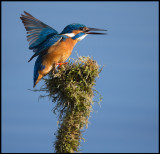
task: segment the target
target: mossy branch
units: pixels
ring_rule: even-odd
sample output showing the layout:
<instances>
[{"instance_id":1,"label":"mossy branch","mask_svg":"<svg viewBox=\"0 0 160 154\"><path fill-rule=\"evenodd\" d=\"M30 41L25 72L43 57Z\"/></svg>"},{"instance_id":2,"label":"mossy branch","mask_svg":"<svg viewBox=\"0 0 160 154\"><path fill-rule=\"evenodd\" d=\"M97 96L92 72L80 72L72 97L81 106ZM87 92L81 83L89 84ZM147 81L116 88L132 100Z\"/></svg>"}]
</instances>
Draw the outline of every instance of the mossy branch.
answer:
<instances>
[{"instance_id":1,"label":"mossy branch","mask_svg":"<svg viewBox=\"0 0 160 154\"><path fill-rule=\"evenodd\" d=\"M92 58L88 57L79 57L74 63L70 62L66 65L63 65L57 70L48 74L48 78L44 79L45 83L43 87L41 87L40 91L46 91L49 97L52 101L56 103L55 108L54 106L53 112L58 115L59 128L56 134L56 141L54 142L55 152L58 153L70 153L79 152L80 141L83 140L82 135L82 130L88 126L88 121L90 114L92 110L92 104L94 103L93 98L97 92L94 88L96 81L96 77L98 77L102 69ZM100 102L102 98L100 94Z\"/></svg>"}]
</instances>

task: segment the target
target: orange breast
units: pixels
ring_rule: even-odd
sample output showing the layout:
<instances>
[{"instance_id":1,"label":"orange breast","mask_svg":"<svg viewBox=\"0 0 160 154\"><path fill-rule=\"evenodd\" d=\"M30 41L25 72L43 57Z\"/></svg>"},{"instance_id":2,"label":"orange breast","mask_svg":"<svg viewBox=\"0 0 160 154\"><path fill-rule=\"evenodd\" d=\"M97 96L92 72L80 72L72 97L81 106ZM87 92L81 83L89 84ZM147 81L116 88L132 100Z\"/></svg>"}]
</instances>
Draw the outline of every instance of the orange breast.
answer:
<instances>
[{"instance_id":1,"label":"orange breast","mask_svg":"<svg viewBox=\"0 0 160 154\"><path fill-rule=\"evenodd\" d=\"M74 47L77 42L78 41L71 39L73 38L68 38L64 41L61 41L58 43L52 46L48 49L48 54L46 54L43 60L43 64L46 65L46 64L51 65L55 63L65 62L69 57L71 54Z\"/></svg>"}]
</instances>

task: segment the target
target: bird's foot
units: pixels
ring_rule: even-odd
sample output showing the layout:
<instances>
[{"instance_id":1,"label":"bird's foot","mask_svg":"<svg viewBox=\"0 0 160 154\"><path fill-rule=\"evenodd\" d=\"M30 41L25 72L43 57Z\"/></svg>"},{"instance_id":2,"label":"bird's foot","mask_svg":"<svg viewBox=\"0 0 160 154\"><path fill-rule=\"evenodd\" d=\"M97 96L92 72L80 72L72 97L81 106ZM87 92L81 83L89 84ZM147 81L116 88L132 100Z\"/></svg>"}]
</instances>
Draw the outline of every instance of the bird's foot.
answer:
<instances>
[{"instance_id":1,"label":"bird's foot","mask_svg":"<svg viewBox=\"0 0 160 154\"><path fill-rule=\"evenodd\" d=\"M69 62L65 62L63 63L56 63L56 66L57 64L60 68L62 66L60 65L67 64Z\"/></svg>"},{"instance_id":2,"label":"bird's foot","mask_svg":"<svg viewBox=\"0 0 160 154\"><path fill-rule=\"evenodd\" d=\"M67 64L69 62L66 62L62 63L57 63L55 64L60 66L64 64Z\"/></svg>"}]
</instances>

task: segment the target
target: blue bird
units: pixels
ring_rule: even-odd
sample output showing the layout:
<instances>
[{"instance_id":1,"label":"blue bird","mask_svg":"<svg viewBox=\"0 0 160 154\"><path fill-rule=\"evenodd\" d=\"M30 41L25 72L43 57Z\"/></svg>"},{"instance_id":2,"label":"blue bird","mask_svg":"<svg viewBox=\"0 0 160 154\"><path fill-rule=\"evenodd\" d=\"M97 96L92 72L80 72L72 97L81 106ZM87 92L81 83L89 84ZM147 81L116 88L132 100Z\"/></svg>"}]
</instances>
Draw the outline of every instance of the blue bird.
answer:
<instances>
[{"instance_id":1,"label":"blue bird","mask_svg":"<svg viewBox=\"0 0 160 154\"><path fill-rule=\"evenodd\" d=\"M29 59L29 63L34 57L38 56L35 63L34 67L33 88L37 85L36 84L40 81L42 77L49 73L52 69L54 69L59 65L66 64L66 60L68 59L71 54L73 49L77 42L83 39L89 34L105 34L107 33L90 32L93 31L107 31L103 29L91 28L87 27L83 24L74 23L67 26L66 26L60 34L54 29L34 17L30 14L24 11L24 15L22 14L20 18L25 27L26 30L28 35L27 34L27 39L29 42L29 49L34 51L34 55Z\"/></svg>"}]
</instances>

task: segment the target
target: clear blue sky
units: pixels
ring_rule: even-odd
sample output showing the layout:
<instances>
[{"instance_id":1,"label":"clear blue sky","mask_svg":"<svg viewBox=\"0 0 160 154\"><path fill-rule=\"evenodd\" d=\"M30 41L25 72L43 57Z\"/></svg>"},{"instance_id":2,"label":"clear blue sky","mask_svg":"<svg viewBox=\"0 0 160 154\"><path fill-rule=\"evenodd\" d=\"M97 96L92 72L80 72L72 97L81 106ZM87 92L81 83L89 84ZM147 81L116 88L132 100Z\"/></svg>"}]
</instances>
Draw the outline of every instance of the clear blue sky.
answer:
<instances>
[{"instance_id":1,"label":"clear blue sky","mask_svg":"<svg viewBox=\"0 0 160 154\"><path fill-rule=\"evenodd\" d=\"M32 89L33 83L33 70L35 59L28 63L29 58L33 55L32 51L28 49L28 43L26 39L26 32L22 23L19 17L24 10L28 12L37 18L61 32L65 26L71 23L81 23L91 27L107 29L109 34L105 36L88 36L76 45L71 56L72 58L76 58L76 50L80 56L91 56L101 65L106 65L97 80L96 89L103 95L103 100L100 108L96 103L94 106L95 111L91 115L89 127L83 135L87 142L82 142L81 146L82 152L118 152L125 153L138 152L151 153L158 152L158 57L158 2L2 2L2 60L2 128L2 152L10 152L14 153L23 152L52 153L54 150L52 145L55 138L54 134L57 129L57 118L51 111L54 106L54 104L46 98L38 100L40 93L27 90ZM38 88L43 84L43 80L39 82L36 88Z\"/></svg>"}]
</instances>

